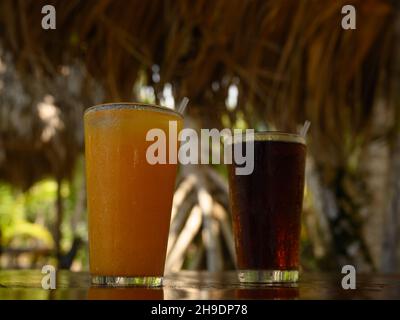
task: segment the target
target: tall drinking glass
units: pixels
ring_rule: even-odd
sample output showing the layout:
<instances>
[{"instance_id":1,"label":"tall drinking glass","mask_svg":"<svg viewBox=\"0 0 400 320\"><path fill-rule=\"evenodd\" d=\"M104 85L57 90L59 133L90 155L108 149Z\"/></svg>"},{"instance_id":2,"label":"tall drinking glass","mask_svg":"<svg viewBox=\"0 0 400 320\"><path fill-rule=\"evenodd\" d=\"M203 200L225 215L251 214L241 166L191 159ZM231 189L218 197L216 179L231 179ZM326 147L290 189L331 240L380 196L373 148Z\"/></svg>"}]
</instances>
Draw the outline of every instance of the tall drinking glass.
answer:
<instances>
[{"instance_id":1,"label":"tall drinking glass","mask_svg":"<svg viewBox=\"0 0 400 320\"><path fill-rule=\"evenodd\" d=\"M237 166L235 163L229 166L230 200L233 218L233 223L240 281L245 282L265 283L272 282L294 282L298 281L300 231L301 223L300 219L304 188L306 146L304 138L298 135L275 132L260 132L254 134L254 171L249 175L236 175L234 170ZM252 142L243 140L239 143Z\"/></svg>"},{"instance_id":2,"label":"tall drinking glass","mask_svg":"<svg viewBox=\"0 0 400 320\"><path fill-rule=\"evenodd\" d=\"M165 262L171 210L177 167L176 163L150 164L146 156L148 148L155 141L146 141L148 131L157 128L165 132L165 150L178 152L177 134L182 126L182 115L169 109L153 105L130 103L98 105L88 109L84 114L88 213L90 271L93 285L124 285L161 286Z\"/></svg>"}]
</instances>

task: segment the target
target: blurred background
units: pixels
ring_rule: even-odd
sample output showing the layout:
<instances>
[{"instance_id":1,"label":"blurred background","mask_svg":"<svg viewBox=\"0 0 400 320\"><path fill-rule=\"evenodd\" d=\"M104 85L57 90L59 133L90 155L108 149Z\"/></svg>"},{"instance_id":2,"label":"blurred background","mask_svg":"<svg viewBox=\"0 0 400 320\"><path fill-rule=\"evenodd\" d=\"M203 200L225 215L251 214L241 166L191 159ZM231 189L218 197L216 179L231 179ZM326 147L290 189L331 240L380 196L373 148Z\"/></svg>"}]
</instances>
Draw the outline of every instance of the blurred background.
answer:
<instances>
[{"instance_id":1,"label":"blurred background","mask_svg":"<svg viewBox=\"0 0 400 320\"><path fill-rule=\"evenodd\" d=\"M82 116L85 109L97 103L119 101L140 101L160 104L172 108L185 96L190 97L185 126L196 128L252 128L297 132L304 121L310 120L305 196L302 226L302 269L310 271L337 271L345 264L352 264L362 272L400 272L400 2L395 0L297 0L162 1L114 0L82 1L0 0L0 268L40 268L48 262L75 271L88 269L86 207ZM181 166L174 199L166 271L189 269L225 270L236 267L231 227L226 167L217 165ZM347 4L353 4L357 11L357 30L343 30L341 8ZM56 30L42 30L42 6L52 4L56 10Z\"/></svg>"}]
</instances>

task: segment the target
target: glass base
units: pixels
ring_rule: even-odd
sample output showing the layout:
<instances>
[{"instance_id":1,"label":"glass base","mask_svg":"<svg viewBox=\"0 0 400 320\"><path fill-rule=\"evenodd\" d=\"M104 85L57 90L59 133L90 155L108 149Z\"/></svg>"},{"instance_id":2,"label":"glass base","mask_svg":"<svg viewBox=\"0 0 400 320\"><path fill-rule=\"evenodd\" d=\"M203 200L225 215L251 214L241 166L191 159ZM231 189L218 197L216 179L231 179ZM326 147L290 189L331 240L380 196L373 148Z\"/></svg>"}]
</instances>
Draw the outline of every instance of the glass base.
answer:
<instances>
[{"instance_id":1,"label":"glass base","mask_svg":"<svg viewBox=\"0 0 400 320\"><path fill-rule=\"evenodd\" d=\"M242 283L294 283L298 281L299 276L299 272L296 270L239 270L238 273L239 281Z\"/></svg>"},{"instance_id":2,"label":"glass base","mask_svg":"<svg viewBox=\"0 0 400 320\"><path fill-rule=\"evenodd\" d=\"M163 277L151 276L139 276L135 277L115 276L91 276L91 281L92 285L99 286L123 287L137 286L140 287L158 287L162 286L163 281Z\"/></svg>"}]
</instances>

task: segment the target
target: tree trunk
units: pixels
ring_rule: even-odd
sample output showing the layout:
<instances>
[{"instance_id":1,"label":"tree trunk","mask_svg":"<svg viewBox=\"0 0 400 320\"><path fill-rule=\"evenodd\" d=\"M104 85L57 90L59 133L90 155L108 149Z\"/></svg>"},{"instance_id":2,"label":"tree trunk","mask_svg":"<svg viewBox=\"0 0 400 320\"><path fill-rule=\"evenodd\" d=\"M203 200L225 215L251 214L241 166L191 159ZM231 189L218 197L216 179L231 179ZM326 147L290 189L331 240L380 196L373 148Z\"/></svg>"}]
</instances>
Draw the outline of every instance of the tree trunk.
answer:
<instances>
[{"instance_id":1,"label":"tree trunk","mask_svg":"<svg viewBox=\"0 0 400 320\"><path fill-rule=\"evenodd\" d=\"M56 215L54 232L55 236L54 235L55 243L55 252L57 260L57 264L58 263L61 257L61 240L62 236L61 231L61 227L63 215L63 207L61 190L62 186L62 180L61 178L57 178L57 184L56 205Z\"/></svg>"},{"instance_id":2,"label":"tree trunk","mask_svg":"<svg viewBox=\"0 0 400 320\"><path fill-rule=\"evenodd\" d=\"M381 268L383 272L394 272L399 270L399 250L400 238L398 234L400 230L400 142L400 113L399 109L400 99L400 27L400 1L394 1L394 5L396 9L394 32L394 43L395 43L393 55L394 59L391 70L393 73L393 83L391 99L390 103L394 104L396 112L394 116L395 120L395 124L396 136L390 150L389 189L389 202L387 210L386 220L384 224L384 232L382 262Z\"/></svg>"},{"instance_id":3,"label":"tree trunk","mask_svg":"<svg viewBox=\"0 0 400 320\"><path fill-rule=\"evenodd\" d=\"M390 196L386 219L384 226L384 235L383 246L382 265L381 267L383 272L394 272L398 270L398 255L399 237L400 207L400 134L399 134L395 145L392 150L391 156L390 181L389 188L390 192Z\"/></svg>"}]
</instances>

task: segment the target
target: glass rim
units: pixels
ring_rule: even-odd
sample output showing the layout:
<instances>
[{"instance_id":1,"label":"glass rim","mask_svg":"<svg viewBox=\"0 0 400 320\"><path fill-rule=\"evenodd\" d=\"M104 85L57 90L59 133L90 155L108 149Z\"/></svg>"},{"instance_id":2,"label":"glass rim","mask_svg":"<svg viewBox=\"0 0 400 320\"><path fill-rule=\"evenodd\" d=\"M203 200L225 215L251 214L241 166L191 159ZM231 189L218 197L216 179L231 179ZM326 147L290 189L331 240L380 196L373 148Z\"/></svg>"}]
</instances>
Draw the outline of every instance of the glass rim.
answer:
<instances>
[{"instance_id":1,"label":"glass rim","mask_svg":"<svg viewBox=\"0 0 400 320\"><path fill-rule=\"evenodd\" d=\"M167 113L175 115L183 119L183 115L177 111L166 107L154 104L137 102L115 102L109 103L99 104L88 108L84 111L84 115L93 112L108 110L122 109L127 110L150 110L163 113Z\"/></svg>"},{"instance_id":2,"label":"glass rim","mask_svg":"<svg viewBox=\"0 0 400 320\"><path fill-rule=\"evenodd\" d=\"M302 135L293 133L289 133L280 131L255 131L252 138L248 139L246 138L246 134L245 132L237 134L233 134L232 136L233 140L235 140L235 137L239 136L243 136L245 138L240 141L234 141L233 142L233 143L237 143L249 141L275 141L295 143L306 145L306 139Z\"/></svg>"}]
</instances>

